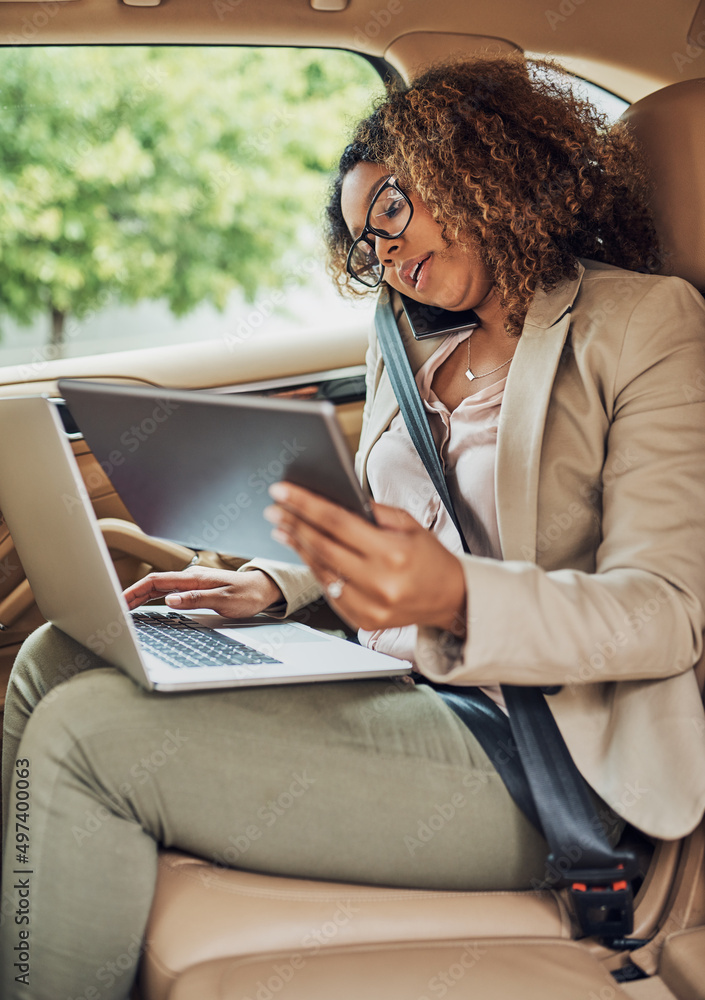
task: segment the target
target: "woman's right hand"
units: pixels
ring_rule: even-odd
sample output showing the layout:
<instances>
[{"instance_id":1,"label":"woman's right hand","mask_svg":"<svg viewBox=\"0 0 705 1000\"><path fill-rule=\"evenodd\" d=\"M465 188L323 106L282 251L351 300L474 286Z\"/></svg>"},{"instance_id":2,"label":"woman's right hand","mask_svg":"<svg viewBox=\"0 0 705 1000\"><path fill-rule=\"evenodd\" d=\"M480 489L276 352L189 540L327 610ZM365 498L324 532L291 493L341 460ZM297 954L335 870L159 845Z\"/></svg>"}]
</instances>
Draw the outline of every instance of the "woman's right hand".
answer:
<instances>
[{"instance_id":1,"label":"woman's right hand","mask_svg":"<svg viewBox=\"0 0 705 1000\"><path fill-rule=\"evenodd\" d=\"M161 599L170 607L178 611L209 609L229 618L247 618L262 611L274 603L284 600L284 595L274 580L261 570L241 572L193 566L178 572L151 573L125 590L124 595L130 611L151 600Z\"/></svg>"}]
</instances>

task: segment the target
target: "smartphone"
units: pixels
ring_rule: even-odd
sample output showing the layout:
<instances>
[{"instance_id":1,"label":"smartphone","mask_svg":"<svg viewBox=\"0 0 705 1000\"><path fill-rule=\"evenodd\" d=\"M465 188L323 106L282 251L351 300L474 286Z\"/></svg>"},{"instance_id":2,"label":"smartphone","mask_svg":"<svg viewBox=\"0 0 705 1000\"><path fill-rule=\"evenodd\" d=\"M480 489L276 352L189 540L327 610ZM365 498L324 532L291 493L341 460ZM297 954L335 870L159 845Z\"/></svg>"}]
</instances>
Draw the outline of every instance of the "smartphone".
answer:
<instances>
[{"instance_id":1,"label":"smartphone","mask_svg":"<svg viewBox=\"0 0 705 1000\"><path fill-rule=\"evenodd\" d=\"M474 310L452 311L421 303L404 295L400 295L404 312L408 320L412 334L416 340L423 340L429 338L443 336L463 330L476 328L481 324Z\"/></svg>"}]
</instances>

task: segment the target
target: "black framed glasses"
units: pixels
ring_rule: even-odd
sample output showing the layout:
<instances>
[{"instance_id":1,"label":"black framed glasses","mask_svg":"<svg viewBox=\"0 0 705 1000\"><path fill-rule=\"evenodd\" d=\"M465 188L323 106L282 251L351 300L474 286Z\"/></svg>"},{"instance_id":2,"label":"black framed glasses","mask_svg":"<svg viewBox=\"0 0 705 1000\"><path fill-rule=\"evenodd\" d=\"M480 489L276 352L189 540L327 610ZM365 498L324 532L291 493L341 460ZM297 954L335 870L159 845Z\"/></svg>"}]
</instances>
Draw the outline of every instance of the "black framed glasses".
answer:
<instances>
[{"instance_id":1,"label":"black framed glasses","mask_svg":"<svg viewBox=\"0 0 705 1000\"><path fill-rule=\"evenodd\" d=\"M369 287L375 288L382 280L384 268L376 253L375 237L394 239L402 235L411 220L413 213L413 206L403 191L399 188L395 177L391 176L379 189L369 207L361 235L353 242L347 258L346 270L356 280Z\"/></svg>"}]
</instances>

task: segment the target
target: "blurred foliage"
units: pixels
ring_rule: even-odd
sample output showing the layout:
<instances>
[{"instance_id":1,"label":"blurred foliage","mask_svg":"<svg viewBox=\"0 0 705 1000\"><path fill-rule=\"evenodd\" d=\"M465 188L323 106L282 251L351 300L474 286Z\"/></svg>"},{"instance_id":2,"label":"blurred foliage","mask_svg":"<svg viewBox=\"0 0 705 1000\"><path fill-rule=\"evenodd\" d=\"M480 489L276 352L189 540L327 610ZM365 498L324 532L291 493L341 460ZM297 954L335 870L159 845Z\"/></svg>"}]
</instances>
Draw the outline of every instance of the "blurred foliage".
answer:
<instances>
[{"instance_id":1,"label":"blurred foliage","mask_svg":"<svg viewBox=\"0 0 705 1000\"><path fill-rule=\"evenodd\" d=\"M42 310L53 317L53 341L59 344L66 315L82 318L109 302L134 303L143 299L165 299L177 317L206 301L222 310L231 292L238 289L251 301L258 291L290 283L298 260L318 252L316 234L329 177L351 126L382 88L376 73L361 59L342 52L282 49L82 47L0 49L0 312L26 325Z\"/></svg>"}]
</instances>

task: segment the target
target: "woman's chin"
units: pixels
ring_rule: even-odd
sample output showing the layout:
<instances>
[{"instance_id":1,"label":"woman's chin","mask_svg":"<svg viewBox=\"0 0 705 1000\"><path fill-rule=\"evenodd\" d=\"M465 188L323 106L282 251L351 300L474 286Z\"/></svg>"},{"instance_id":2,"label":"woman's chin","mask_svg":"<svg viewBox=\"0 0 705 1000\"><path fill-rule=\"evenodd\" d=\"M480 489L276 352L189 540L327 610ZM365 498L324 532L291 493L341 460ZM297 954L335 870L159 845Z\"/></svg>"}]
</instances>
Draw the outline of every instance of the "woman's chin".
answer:
<instances>
[{"instance_id":1,"label":"woman's chin","mask_svg":"<svg viewBox=\"0 0 705 1000\"><path fill-rule=\"evenodd\" d=\"M394 283L387 281L386 284L401 294L421 304L435 308L447 309L451 308L442 302L437 295L420 292L415 286L396 282Z\"/></svg>"},{"instance_id":2,"label":"woman's chin","mask_svg":"<svg viewBox=\"0 0 705 1000\"><path fill-rule=\"evenodd\" d=\"M477 305L476 297L468 296L466 292L445 288L440 289L431 287L421 288L396 281L395 282L385 281L387 285L409 298L426 306L456 312L473 308Z\"/></svg>"},{"instance_id":3,"label":"woman's chin","mask_svg":"<svg viewBox=\"0 0 705 1000\"><path fill-rule=\"evenodd\" d=\"M433 295L427 294L410 296L428 306L453 312L457 312L472 308L474 307L465 303L464 299L448 294L439 294Z\"/></svg>"}]
</instances>

